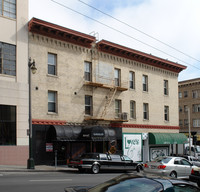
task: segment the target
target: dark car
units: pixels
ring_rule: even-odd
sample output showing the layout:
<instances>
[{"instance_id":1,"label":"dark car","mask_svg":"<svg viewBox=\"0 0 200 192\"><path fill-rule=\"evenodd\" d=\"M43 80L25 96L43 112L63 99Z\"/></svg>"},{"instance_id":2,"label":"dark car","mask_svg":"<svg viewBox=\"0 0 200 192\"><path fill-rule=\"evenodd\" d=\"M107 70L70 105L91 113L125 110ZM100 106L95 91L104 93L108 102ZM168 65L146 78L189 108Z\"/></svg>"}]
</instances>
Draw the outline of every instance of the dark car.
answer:
<instances>
[{"instance_id":1,"label":"dark car","mask_svg":"<svg viewBox=\"0 0 200 192\"><path fill-rule=\"evenodd\" d=\"M200 188L200 167L197 167L193 168L189 177L189 180L197 183L197 184Z\"/></svg>"},{"instance_id":2,"label":"dark car","mask_svg":"<svg viewBox=\"0 0 200 192\"><path fill-rule=\"evenodd\" d=\"M96 174L99 173L100 170L123 170L128 171L135 170L139 171L142 169L142 165L140 163L132 161L128 156L122 155L116 155L101 153L84 153L78 158L70 161L67 167L78 168L80 172L82 172L88 170L89 170Z\"/></svg>"},{"instance_id":3,"label":"dark car","mask_svg":"<svg viewBox=\"0 0 200 192\"><path fill-rule=\"evenodd\" d=\"M200 189L192 184L186 181L180 180L175 180L167 178L159 177L154 175L148 174L147 175L143 174L124 174L119 176L108 181L93 187L82 187L78 186L74 187L69 187L65 188L65 192L184 192L200 192Z\"/></svg>"}]
</instances>

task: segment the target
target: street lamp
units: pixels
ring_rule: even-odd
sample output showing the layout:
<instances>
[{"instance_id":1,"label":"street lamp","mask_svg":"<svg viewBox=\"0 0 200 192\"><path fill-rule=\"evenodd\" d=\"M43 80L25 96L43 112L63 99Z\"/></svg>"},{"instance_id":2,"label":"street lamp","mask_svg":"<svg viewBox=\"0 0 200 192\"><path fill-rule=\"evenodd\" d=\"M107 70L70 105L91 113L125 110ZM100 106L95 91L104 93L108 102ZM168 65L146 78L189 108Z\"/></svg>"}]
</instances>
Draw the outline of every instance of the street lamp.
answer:
<instances>
[{"instance_id":1,"label":"street lamp","mask_svg":"<svg viewBox=\"0 0 200 192\"><path fill-rule=\"evenodd\" d=\"M190 120L190 109L191 108L187 107L188 117L188 125L189 139L189 154L191 157L191 133Z\"/></svg>"},{"instance_id":2,"label":"street lamp","mask_svg":"<svg viewBox=\"0 0 200 192\"><path fill-rule=\"evenodd\" d=\"M29 94L29 158L27 162L27 169L34 169L35 167L33 155L32 137L32 121L31 104L31 70L33 74L35 74L37 69L35 66L35 62L34 59L31 63L31 58L29 58L28 67L28 72Z\"/></svg>"}]
</instances>

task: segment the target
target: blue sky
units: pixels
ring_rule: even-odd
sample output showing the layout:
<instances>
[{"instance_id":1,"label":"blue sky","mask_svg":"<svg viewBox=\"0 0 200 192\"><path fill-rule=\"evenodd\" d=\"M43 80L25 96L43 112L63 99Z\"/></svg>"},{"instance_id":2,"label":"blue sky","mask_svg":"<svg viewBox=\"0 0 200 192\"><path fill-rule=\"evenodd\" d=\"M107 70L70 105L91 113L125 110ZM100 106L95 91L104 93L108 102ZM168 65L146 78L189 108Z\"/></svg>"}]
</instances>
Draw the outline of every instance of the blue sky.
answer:
<instances>
[{"instance_id":1,"label":"blue sky","mask_svg":"<svg viewBox=\"0 0 200 192\"><path fill-rule=\"evenodd\" d=\"M180 73L179 77L179 81L200 77L200 26L199 22L200 14L199 8L200 4L200 0L52 0L29 0L29 19L35 17L50 22L78 31L88 34L95 32L100 40L104 39L116 43L147 53L182 64L187 66L187 69ZM110 15L116 19L114 19L82 3L82 1ZM117 19L127 24L126 25L116 20ZM167 46L162 43L164 43L170 46Z\"/></svg>"}]
</instances>

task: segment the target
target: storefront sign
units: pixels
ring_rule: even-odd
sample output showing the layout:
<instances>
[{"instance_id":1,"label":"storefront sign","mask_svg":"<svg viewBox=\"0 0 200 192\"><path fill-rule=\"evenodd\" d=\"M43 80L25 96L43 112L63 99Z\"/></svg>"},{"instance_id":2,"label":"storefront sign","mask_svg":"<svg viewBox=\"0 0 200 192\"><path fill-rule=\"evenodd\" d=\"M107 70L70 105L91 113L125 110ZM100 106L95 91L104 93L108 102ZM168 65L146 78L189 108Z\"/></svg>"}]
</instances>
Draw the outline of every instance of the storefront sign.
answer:
<instances>
[{"instance_id":1,"label":"storefront sign","mask_svg":"<svg viewBox=\"0 0 200 192\"><path fill-rule=\"evenodd\" d=\"M124 133L123 136L123 149L124 155L126 155L134 161L142 161L142 134L138 133L139 134L129 133Z\"/></svg>"},{"instance_id":2,"label":"storefront sign","mask_svg":"<svg viewBox=\"0 0 200 192\"><path fill-rule=\"evenodd\" d=\"M46 152L53 152L53 143L46 143Z\"/></svg>"},{"instance_id":3,"label":"storefront sign","mask_svg":"<svg viewBox=\"0 0 200 192\"><path fill-rule=\"evenodd\" d=\"M168 156L169 155L168 152L169 154L168 150L169 151L168 147L159 147L153 148L154 147L150 148L150 160L152 160L156 158L157 157L164 156Z\"/></svg>"}]
</instances>

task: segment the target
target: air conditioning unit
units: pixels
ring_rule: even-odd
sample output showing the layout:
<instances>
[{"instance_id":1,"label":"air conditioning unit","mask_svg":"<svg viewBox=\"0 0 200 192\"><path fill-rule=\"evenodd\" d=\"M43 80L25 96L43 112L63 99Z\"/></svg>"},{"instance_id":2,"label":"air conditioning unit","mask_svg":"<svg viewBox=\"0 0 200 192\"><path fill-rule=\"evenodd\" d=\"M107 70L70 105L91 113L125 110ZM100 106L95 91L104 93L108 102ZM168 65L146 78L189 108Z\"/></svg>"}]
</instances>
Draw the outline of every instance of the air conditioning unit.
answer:
<instances>
[{"instance_id":1,"label":"air conditioning unit","mask_svg":"<svg viewBox=\"0 0 200 192\"><path fill-rule=\"evenodd\" d=\"M121 119L124 120L128 120L128 113L124 112L122 113L121 114Z\"/></svg>"}]
</instances>

